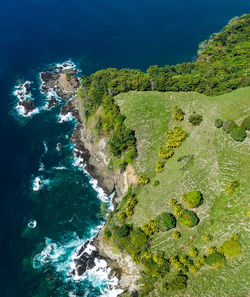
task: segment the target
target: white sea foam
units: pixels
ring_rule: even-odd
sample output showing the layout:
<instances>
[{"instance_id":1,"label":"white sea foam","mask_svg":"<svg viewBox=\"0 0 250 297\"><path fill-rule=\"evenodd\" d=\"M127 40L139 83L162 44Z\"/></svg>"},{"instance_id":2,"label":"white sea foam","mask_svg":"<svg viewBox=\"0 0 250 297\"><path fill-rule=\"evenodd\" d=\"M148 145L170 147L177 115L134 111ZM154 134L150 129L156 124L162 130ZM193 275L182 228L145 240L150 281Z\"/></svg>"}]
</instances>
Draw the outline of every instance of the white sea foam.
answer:
<instances>
[{"instance_id":1,"label":"white sea foam","mask_svg":"<svg viewBox=\"0 0 250 297\"><path fill-rule=\"evenodd\" d=\"M60 123L65 122L72 121L76 120L74 116L73 117L72 113L68 112L67 114L63 115L60 113L58 117L58 122Z\"/></svg>"},{"instance_id":2,"label":"white sea foam","mask_svg":"<svg viewBox=\"0 0 250 297\"><path fill-rule=\"evenodd\" d=\"M75 63L70 59L68 60L67 60L64 62L60 63L56 63L55 66L57 68L63 70L76 70L77 67Z\"/></svg>"},{"instance_id":3,"label":"white sea foam","mask_svg":"<svg viewBox=\"0 0 250 297\"><path fill-rule=\"evenodd\" d=\"M46 179L42 179L42 178L38 176L37 178L36 176L32 184L33 191L37 191L41 190L44 186L49 186L50 182L51 182L50 178Z\"/></svg>"},{"instance_id":4,"label":"white sea foam","mask_svg":"<svg viewBox=\"0 0 250 297\"><path fill-rule=\"evenodd\" d=\"M21 105L18 103L17 102L16 110L19 115L25 117L31 117L35 114L39 113L39 109L37 108L36 108L31 111L27 113L26 114L26 109Z\"/></svg>"},{"instance_id":5,"label":"white sea foam","mask_svg":"<svg viewBox=\"0 0 250 297\"><path fill-rule=\"evenodd\" d=\"M66 170L68 169L64 166L56 166L54 167L53 168L53 169L58 170Z\"/></svg>"},{"instance_id":6,"label":"white sea foam","mask_svg":"<svg viewBox=\"0 0 250 297\"><path fill-rule=\"evenodd\" d=\"M40 88L41 93L46 94L46 103L42 108L42 109L47 110L49 110L49 102L53 97L57 100L60 101L57 103L61 102L62 100L62 98L58 96L57 91L59 91L55 88L49 88L47 92L42 91L42 87L44 83L42 81L42 84ZM53 107L52 105L51 109Z\"/></svg>"},{"instance_id":7,"label":"white sea foam","mask_svg":"<svg viewBox=\"0 0 250 297\"><path fill-rule=\"evenodd\" d=\"M41 186L41 178L40 177L36 177L34 180L32 188L33 188L33 191L39 191Z\"/></svg>"},{"instance_id":8,"label":"white sea foam","mask_svg":"<svg viewBox=\"0 0 250 297\"><path fill-rule=\"evenodd\" d=\"M18 99L17 103L15 107L16 110L18 114L19 115L23 117L31 117L35 114L39 113L39 108L35 108L31 111L27 113L26 109L25 108L22 104L24 102L28 100L33 99L32 96L30 89L30 87L32 83L31 81L26 81L23 83L20 82L20 83L14 87L13 95Z\"/></svg>"},{"instance_id":9,"label":"white sea foam","mask_svg":"<svg viewBox=\"0 0 250 297\"><path fill-rule=\"evenodd\" d=\"M86 163L85 163L83 158L80 156L77 157L76 153L80 151L79 150L75 148L74 149L73 156L74 154L73 162L73 166L81 168L88 177L89 177L90 181L89 181L92 187L97 193L97 197L102 201L109 204L109 210L112 211L113 209L112 199L113 199L115 193L112 193L109 197L99 185L98 187L98 180L94 179L88 172L86 169Z\"/></svg>"},{"instance_id":10,"label":"white sea foam","mask_svg":"<svg viewBox=\"0 0 250 297\"><path fill-rule=\"evenodd\" d=\"M24 101L32 98L32 96L30 90L27 94L27 90L25 86L27 86L29 89L32 82L30 81L25 81L24 83L20 83L14 87L14 89L13 94L17 97L19 101Z\"/></svg>"},{"instance_id":11,"label":"white sea foam","mask_svg":"<svg viewBox=\"0 0 250 297\"><path fill-rule=\"evenodd\" d=\"M28 224L28 227L32 229L34 229L37 225L37 224L36 220L30 220Z\"/></svg>"}]
</instances>

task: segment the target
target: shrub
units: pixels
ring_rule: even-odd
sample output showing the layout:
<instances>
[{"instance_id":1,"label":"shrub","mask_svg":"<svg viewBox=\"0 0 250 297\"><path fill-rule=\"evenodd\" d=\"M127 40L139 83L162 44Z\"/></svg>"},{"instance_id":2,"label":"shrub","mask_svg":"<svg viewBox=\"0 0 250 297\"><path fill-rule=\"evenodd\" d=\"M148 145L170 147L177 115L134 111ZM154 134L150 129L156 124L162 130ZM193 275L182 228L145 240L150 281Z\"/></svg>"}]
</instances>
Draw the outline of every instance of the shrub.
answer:
<instances>
[{"instance_id":1,"label":"shrub","mask_svg":"<svg viewBox=\"0 0 250 297\"><path fill-rule=\"evenodd\" d=\"M158 156L163 159L167 159L173 156L174 152L171 148L165 147L164 146L160 146L158 150Z\"/></svg>"},{"instance_id":2,"label":"shrub","mask_svg":"<svg viewBox=\"0 0 250 297\"><path fill-rule=\"evenodd\" d=\"M157 173L161 173L162 172L164 167L164 163L162 162L157 162L155 168L155 169Z\"/></svg>"},{"instance_id":3,"label":"shrub","mask_svg":"<svg viewBox=\"0 0 250 297\"><path fill-rule=\"evenodd\" d=\"M137 202L138 201L134 198L130 197L128 200L126 207L126 208L125 212L128 217L133 215L135 206L136 206Z\"/></svg>"},{"instance_id":4,"label":"shrub","mask_svg":"<svg viewBox=\"0 0 250 297\"><path fill-rule=\"evenodd\" d=\"M178 239L181 237L181 233L178 231L174 231L172 234L173 238Z\"/></svg>"},{"instance_id":5,"label":"shrub","mask_svg":"<svg viewBox=\"0 0 250 297\"><path fill-rule=\"evenodd\" d=\"M208 254L210 255L216 252L217 250L215 246L212 246L208 248Z\"/></svg>"},{"instance_id":6,"label":"shrub","mask_svg":"<svg viewBox=\"0 0 250 297\"><path fill-rule=\"evenodd\" d=\"M242 121L241 125L242 127L249 131L250 129L250 116L248 116Z\"/></svg>"},{"instance_id":7,"label":"shrub","mask_svg":"<svg viewBox=\"0 0 250 297\"><path fill-rule=\"evenodd\" d=\"M230 133L233 129L237 127L237 125L234 121L230 120L231 121L227 121L224 125L223 128L226 133Z\"/></svg>"},{"instance_id":8,"label":"shrub","mask_svg":"<svg viewBox=\"0 0 250 297\"><path fill-rule=\"evenodd\" d=\"M176 126L170 131L166 133L167 143L167 147L172 148L179 147L182 141L186 138L187 134L183 129L182 127Z\"/></svg>"},{"instance_id":9,"label":"shrub","mask_svg":"<svg viewBox=\"0 0 250 297\"><path fill-rule=\"evenodd\" d=\"M199 220L199 219L195 213L195 212L188 210L184 209L186 210L183 210L180 216L179 220L180 222L183 226L191 228L198 224Z\"/></svg>"},{"instance_id":10,"label":"shrub","mask_svg":"<svg viewBox=\"0 0 250 297\"><path fill-rule=\"evenodd\" d=\"M234 240L233 238L229 239L229 240L224 242L221 247L224 255L228 257L235 257L240 255L242 251L241 246L238 241L239 240Z\"/></svg>"},{"instance_id":11,"label":"shrub","mask_svg":"<svg viewBox=\"0 0 250 297\"><path fill-rule=\"evenodd\" d=\"M177 106L174 107L174 111L173 118L177 121L182 121L184 118L185 113Z\"/></svg>"},{"instance_id":12,"label":"shrub","mask_svg":"<svg viewBox=\"0 0 250 297\"><path fill-rule=\"evenodd\" d=\"M236 127L231 130L231 135L234 140L242 142L247 136L247 135L246 131L244 127Z\"/></svg>"},{"instance_id":13,"label":"shrub","mask_svg":"<svg viewBox=\"0 0 250 297\"><path fill-rule=\"evenodd\" d=\"M159 228L156 222L152 220L150 220L145 224L144 224L141 228L145 234L149 236L153 234L158 232L159 230Z\"/></svg>"},{"instance_id":14,"label":"shrub","mask_svg":"<svg viewBox=\"0 0 250 297\"><path fill-rule=\"evenodd\" d=\"M198 256L198 252L199 253L197 248L191 248L189 251L189 255L194 258Z\"/></svg>"},{"instance_id":15,"label":"shrub","mask_svg":"<svg viewBox=\"0 0 250 297\"><path fill-rule=\"evenodd\" d=\"M167 283L167 289L170 291L174 291L184 289L187 287L187 281L188 277L187 276L182 274L177 274L179 275L176 275L174 279L171 280L171 281Z\"/></svg>"},{"instance_id":16,"label":"shrub","mask_svg":"<svg viewBox=\"0 0 250 297\"><path fill-rule=\"evenodd\" d=\"M175 206L174 204L174 215L176 216L180 216L182 214L183 210L183 206L179 203L178 202Z\"/></svg>"},{"instance_id":17,"label":"shrub","mask_svg":"<svg viewBox=\"0 0 250 297\"><path fill-rule=\"evenodd\" d=\"M161 232L162 231L167 231L171 229L176 227L176 219L173 214L169 213L163 213L157 217L156 220L158 226Z\"/></svg>"},{"instance_id":18,"label":"shrub","mask_svg":"<svg viewBox=\"0 0 250 297\"><path fill-rule=\"evenodd\" d=\"M153 186L158 186L160 182L158 181L160 180L155 180Z\"/></svg>"},{"instance_id":19,"label":"shrub","mask_svg":"<svg viewBox=\"0 0 250 297\"><path fill-rule=\"evenodd\" d=\"M189 271L192 273L197 273L199 269L194 265L192 265L189 267Z\"/></svg>"},{"instance_id":20,"label":"shrub","mask_svg":"<svg viewBox=\"0 0 250 297\"><path fill-rule=\"evenodd\" d=\"M235 181L231 182L231 184L227 187L226 187L225 191L228 192L226 193L230 195L231 194L234 192L235 188L237 188L239 185L238 181Z\"/></svg>"},{"instance_id":21,"label":"shrub","mask_svg":"<svg viewBox=\"0 0 250 297\"><path fill-rule=\"evenodd\" d=\"M198 114L194 112L192 115L190 115L188 119L190 123L194 126L199 126L203 119L202 115Z\"/></svg>"},{"instance_id":22,"label":"shrub","mask_svg":"<svg viewBox=\"0 0 250 297\"><path fill-rule=\"evenodd\" d=\"M138 179L138 182L143 185L145 185L149 183L150 182L150 178L144 175L140 175Z\"/></svg>"},{"instance_id":23,"label":"shrub","mask_svg":"<svg viewBox=\"0 0 250 297\"><path fill-rule=\"evenodd\" d=\"M215 252L206 257L206 262L209 266L213 266L211 267L216 268L223 267L225 263L225 256L222 254L218 252Z\"/></svg>"},{"instance_id":24,"label":"shrub","mask_svg":"<svg viewBox=\"0 0 250 297\"><path fill-rule=\"evenodd\" d=\"M223 125L223 120L219 119L217 119L216 118L215 123L216 128L221 128Z\"/></svg>"},{"instance_id":25,"label":"shrub","mask_svg":"<svg viewBox=\"0 0 250 297\"><path fill-rule=\"evenodd\" d=\"M173 207L174 206L178 203L176 199L172 198L170 199L170 203Z\"/></svg>"},{"instance_id":26,"label":"shrub","mask_svg":"<svg viewBox=\"0 0 250 297\"><path fill-rule=\"evenodd\" d=\"M186 196L184 193L183 199L186 205L190 208L196 208L200 206L203 202L203 196L201 192L196 190L189 192Z\"/></svg>"},{"instance_id":27,"label":"shrub","mask_svg":"<svg viewBox=\"0 0 250 297\"><path fill-rule=\"evenodd\" d=\"M118 214L118 218L121 220L125 220L126 216L127 216L125 212L119 212Z\"/></svg>"},{"instance_id":28,"label":"shrub","mask_svg":"<svg viewBox=\"0 0 250 297\"><path fill-rule=\"evenodd\" d=\"M204 257L203 255L199 257L198 260L201 265L204 265L206 261L205 255Z\"/></svg>"},{"instance_id":29,"label":"shrub","mask_svg":"<svg viewBox=\"0 0 250 297\"><path fill-rule=\"evenodd\" d=\"M213 236L209 234L203 236L204 241L209 242L213 240Z\"/></svg>"}]
</instances>

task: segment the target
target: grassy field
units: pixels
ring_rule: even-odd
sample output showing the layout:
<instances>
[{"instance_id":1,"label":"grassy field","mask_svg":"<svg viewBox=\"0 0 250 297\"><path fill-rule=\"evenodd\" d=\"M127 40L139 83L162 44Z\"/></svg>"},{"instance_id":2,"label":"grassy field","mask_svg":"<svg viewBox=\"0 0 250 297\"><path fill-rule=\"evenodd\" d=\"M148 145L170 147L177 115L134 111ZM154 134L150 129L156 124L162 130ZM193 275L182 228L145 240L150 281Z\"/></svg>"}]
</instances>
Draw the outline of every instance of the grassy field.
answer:
<instances>
[{"instance_id":1,"label":"grassy field","mask_svg":"<svg viewBox=\"0 0 250 297\"><path fill-rule=\"evenodd\" d=\"M165 211L173 212L173 208L169 205L169 200L172 196L184 205L180 198L182 194L192 190L200 190L204 196L204 202L196 211L200 221L196 227L189 229L182 227L178 222L175 230L181 231L181 238L177 239L172 238L171 231L154 234L151 246L153 251L165 250L169 256L179 254L187 254L190 247L197 247L201 254L206 254L209 246L218 246L235 232L239 233L243 252L240 257L227 261L225 267L215 270L205 266L196 274L189 274L188 286L186 290L182 292L161 295L160 289L150 295L152 296L229 297L242 297L249 296L250 292L249 284L250 280L248 270L249 251L248 228L249 218L247 214L250 207L249 199L250 195L249 178L250 174L249 145L250 139L249 135L243 142L236 142L221 129L217 129L214 124L216 119L233 120L239 125L245 116L250 115L250 87L239 89L231 93L215 97L208 97L197 93L171 92L164 93L154 92L132 92L120 94L117 98L122 113L126 115L126 125L136 132L138 156L134 166L138 175L144 173L151 178L151 182L140 190L137 198L139 202L135 209L135 213L128 221L140 226ZM190 134L180 147L175 149L175 155L166 161L163 173L155 173L155 163L159 160L158 153L158 147L166 142L165 132L175 126L181 126ZM203 115L203 120L199 127L194 127L187 121L188 117L194 111ZM185 119L181 122L177 122L172 118L174 105L179 106L185 113ZM184 163L176 161L183 155L194 155L194 159L190 163L185 170L180 169ZM234 180L238 181L240 185L231 195L226 195L225 188ZM209 233L215 238L211 243L207 243L203 240L203 236ZM160 184L156 187L152 186L155 180L159 180Z\"/></svg>"}]
</instances>

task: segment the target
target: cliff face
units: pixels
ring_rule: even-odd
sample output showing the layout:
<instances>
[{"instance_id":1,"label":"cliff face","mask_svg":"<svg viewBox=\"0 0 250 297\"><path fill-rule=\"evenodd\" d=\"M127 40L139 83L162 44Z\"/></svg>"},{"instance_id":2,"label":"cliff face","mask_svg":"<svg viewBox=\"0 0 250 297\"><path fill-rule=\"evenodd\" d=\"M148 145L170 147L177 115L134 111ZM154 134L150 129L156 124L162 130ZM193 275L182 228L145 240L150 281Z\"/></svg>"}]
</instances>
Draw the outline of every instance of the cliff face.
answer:
<instances>
[{"instance_id":1,"label":"cliff face","mask_svg":"<svg viewBox=\"0 0 250 297\"><path fill-rule=\"evenodd\" d=\"M83 115L82 105L79 98L76 98L67 104L62 112L66 113L69 111L78 119L78 124L72 137L72 140L75 146L77 156L82 158L86 163L86 169L92 176L98 180L98 185L103 188L106 193L110 194L115 191L114 201L115 206L118 205L121 199L127 191L129 186L137 183L137 177L132 166L128 166L125 172L117 171L113 172L107 171L107 167L110 157L106 138L101 138L97 141L91 134L84 124L82 115ZM140 276L138 267L132 262L130 256L118 252L114 252L113 247L110 243L104 240L103 234L103 230L101 230L95 239L93 243L97 250L98 254L106 259L113 272L119 279L119 285L123 290L127 290L134 293L138 288L137 281L139 280Z\"/></svg>"},{"instance_id":2,"label":"cliff face","mask_svg":"<svg viewBox=\"0 0 250 297\"><path fill-rule=\"evenodd\" d=\"M108 149L107 139L104 136L97 141L94 136L92 136L88 128L84 125L82 105L80 99L77 97L72 101L68 103L71 113L73 109L73 115L78 119L78 124L76 128L72 137L72 140L75 146L77 155L83 158L86 163L86 169L91 175L93 177L98 180L98 185L103 188L105 192L109 195L115 191L114 203L119 203L121 197L125 194L128 189L129 182L127 176L127 172L122 172L118 170L114 172L107 170L107 166L109 162L110 157Z\"/></svg>"}]
</instances>

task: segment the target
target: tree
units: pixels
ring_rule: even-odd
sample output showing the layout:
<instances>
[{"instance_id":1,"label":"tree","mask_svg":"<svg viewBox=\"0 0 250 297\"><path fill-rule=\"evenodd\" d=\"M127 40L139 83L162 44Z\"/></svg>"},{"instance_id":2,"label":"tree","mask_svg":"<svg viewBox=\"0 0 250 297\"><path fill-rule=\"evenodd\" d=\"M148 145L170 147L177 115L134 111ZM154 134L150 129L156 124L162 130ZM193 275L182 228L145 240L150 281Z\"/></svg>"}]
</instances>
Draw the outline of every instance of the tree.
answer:
<instances>
[{"instance_id":1,"label":"tree","mask_svg":"<svg viewBox=\"0 0 250 297\"><path fill-rule=\"evenodd\" d=\"M116 227L115 230L114 235L116 236L114 237L121 238L125 237L129 235L131 229L131 225L128 225L126 224L119 227Z\"/></svg>"},{"instance_id":2,"label":"tree","mask_svg":"<svg viewBox=\"0 0 250 297\"><path fill-rule=\"evenodd\" d=\"M232 257L232 258L240 255L242 251L241 246L238 241L239 240L235 240L232 238L229 240L224 242L221 247L224 255L227 257Z\"/></svg>"},{"instance_id":3,"label":"tree","mask_svg":"<svg viewBox=\"0 0 250 297\"><path fill-rule=\"evenodd\" d=\"M246 131L244 127L236 127L231 130L231 135L234 140L242 142L247 136L247 135Z\"/></svg>"},{"instance_id":4,"label":"tree","mask_svg":"<svg viewBox=\"0 0 250 297\"><path fill-rule=\"evenodd\" d=\"M241 125L242 127L249 131L250 129L250 116L248 116L242 121Z\"/></svg>"},{"instance_id":5,"label":"tree","mask_svg":"<svg viewBox=\"0 0 250 297\"><path fill-rule=\"evenodd\" d=\"M216 128L221 128L223 125L223 120L219 119L217 119L216 118L215 123Z\"/></svg>"},{"instance_id":6,"label":"tree","mask_svg":"<svg viewBox=\"0 0 250 297\"><path fill-rule=\"evenodd\" d=\"M188 119L190 123L194 126L199 126L203 119L202 115L198 114L194 112L192 115L190 115Z\"/></svg>"},{"instance_id":7,"label":"tree","mask_svg":"<svg viewBox=\"0 0 250 297\"><path fill-rule=\"evenodd\" d=\"M182 274L177 274L179 275L176 275L174 279L173 279L169 282L167 283L167 287L169 291L174 291L184 289L187 287L187 281L188 277L187 276Z\"/></svg>"},{"instance_id":8,"label":"tree","mask_svg":"<svg viewBox=\"0 0 250 297\"><path fill-rule=\"evenodd\" d=\"M237 125L234 121L230 120L228 121L224 124L223 128L226 133L230 133L233 129L237 127Z\"/></svg>"},{"instance_id":9,"label":"tree","mask_svg":"<svg viewBox=\"0 0 250 297\"><path fill-rule=\"evenodd\" d=\"M216 268L223 267L225 263L225 256L222 254L218 252L215 252L207 256L206 261L206 262L208 265L214 267L212 268Z\"/></svg>"},{"instance_id":10,"label":"tree","mask_svg":"<svg viewBox=\"0 0 250 297\"><path fill-rule=\"evenodd\" d=\"M201 192L196 190L189 192L188 194L183 196L183 199L186 204L189 208L196 208L200 206L203 202L203 196Z\"/></svg>"},{"instance_id":11,"label":"tree","mask_svg":"<svg viewBox=\"0 0 250 297\"><path fill-rule=\"evenodd\" d=\"M174 215L170 213L163 213L157 217L156 220L157 224L159 227L160 231L167 231L171 229L176 227L176 219Z\"/></svg>"},{"instance_id":12,"label":"tree","mask_svg":"<svg viewBox=\"0 0 250 297\"><path fill-rule=\"evenodd\" d=\"M198 224L199 220L199 219L195 213L195 212L186 209L184 210L183 210L180 216L179 220L181 224L185 227L191 228Z\"/></svg>"}]
</instances>

